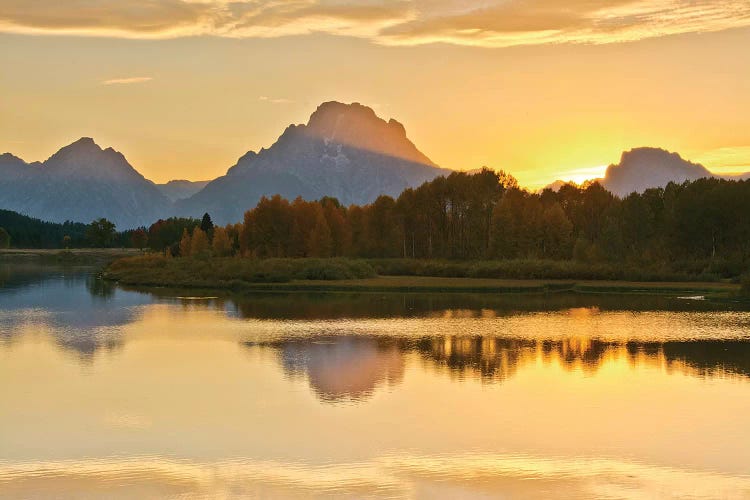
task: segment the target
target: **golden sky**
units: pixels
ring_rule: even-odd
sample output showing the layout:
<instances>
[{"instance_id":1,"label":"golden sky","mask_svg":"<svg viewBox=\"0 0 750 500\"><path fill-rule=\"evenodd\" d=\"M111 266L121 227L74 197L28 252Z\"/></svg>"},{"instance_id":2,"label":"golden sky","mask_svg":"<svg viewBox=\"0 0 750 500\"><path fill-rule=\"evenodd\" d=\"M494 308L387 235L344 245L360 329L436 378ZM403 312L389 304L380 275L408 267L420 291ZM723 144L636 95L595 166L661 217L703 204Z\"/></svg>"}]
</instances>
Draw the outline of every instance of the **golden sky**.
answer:
<instances>
[{"instance_id":1,"label":"golden sky","mask_svg":"<svg viewBox=\"0 0 750 500\"><path fill-rule=\"evenodd\" d=\"M142 174L158 182L174 178L207 179L223 174L246 150L268 147L289 123L303 123L323 100L356 101L373 107L382 118L397 118L420 149L441 166L462 170L487 166L512 172L524 186L538 187L559 178L577 180L599 176L607 164L618 162L621 151L640 146L664 147L719 172L750 171L750 3L746 0L474 0L67 0L0 0L0 151L10 151L28 161L41 160L81 136L93 136L100 145L119 149Z\"/></svg>"}]
</instances>

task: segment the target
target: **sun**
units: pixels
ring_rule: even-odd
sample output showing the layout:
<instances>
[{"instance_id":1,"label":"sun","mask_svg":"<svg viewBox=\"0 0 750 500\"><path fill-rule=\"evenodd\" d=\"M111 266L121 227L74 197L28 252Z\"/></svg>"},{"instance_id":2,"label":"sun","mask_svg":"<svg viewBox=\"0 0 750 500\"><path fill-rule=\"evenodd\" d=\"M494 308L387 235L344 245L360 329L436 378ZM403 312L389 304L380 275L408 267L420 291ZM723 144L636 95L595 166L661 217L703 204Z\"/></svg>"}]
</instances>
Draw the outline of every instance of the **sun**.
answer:
<instances>
[{"instance_id":1,"label":"sun","mask_svg":"<svg viewBox=\"0 0 750 500\"><path fill-rule=\"evenodd\" d=\"M599 166L579 168L561 172L558 176L559 180L573 182L577 184L581 184L587 181L595 179L603 178L606 172L607 166L605 165L599 165Z\"/></svg>"}]
</instances>

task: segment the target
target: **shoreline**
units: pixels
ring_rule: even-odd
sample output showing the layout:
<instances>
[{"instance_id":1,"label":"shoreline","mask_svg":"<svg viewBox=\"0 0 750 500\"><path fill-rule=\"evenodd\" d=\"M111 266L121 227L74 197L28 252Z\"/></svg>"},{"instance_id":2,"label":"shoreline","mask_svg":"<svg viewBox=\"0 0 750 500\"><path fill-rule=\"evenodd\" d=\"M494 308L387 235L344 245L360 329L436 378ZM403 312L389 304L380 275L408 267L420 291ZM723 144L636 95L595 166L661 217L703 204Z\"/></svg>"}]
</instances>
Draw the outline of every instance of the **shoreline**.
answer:
<instances>
[{"instance_id":1,"label":"shoreline","mask_svg":"<svg viewBox=\"0 0 750 500\"><path fill-rule=\"evenodd\" d=\"M142 255L141 250L124 248L86 248L64 249L12 249L0 249L0 263L7 262L32 262L40 261L44 263L52 263L64 265L106 265L120 258Z\"/></svg>"},{"instance_id":2,"label":"shoreline","mask_svg":"<svg viewBox=\"0 0 750 500\"><path fill-rule=\"evenodd\" d=\"M342 280L295 280L279 283L255 283L234 280L230 282L192 280L188 282L160 282L148 280L137 280L115 277L105 271L102 278L124 286L151 289L175 289L213 291L237 293L248 292L320 292L421 293L467 293L522 294L571 293L600 294L683 295L706 295L723 298L732 296L741 290L739 285L728 283L691 282L638 282L599 280L540 280L423 277L419 276L380 276L369 278Z\"/></svg>"},{"instance_id":3,"label":"shoreline","mask_svg":"<svg viewBox=\"0 0 750 500\"><path fill-rule=\"evenodd\" d=\"M685 275L685 279L657 279L637 280L597 278L597 275L561 276L552 270L548 278L541 275L502 277L419 275L400 272L393 268L378 268L376 262L353 259L274 259L260 260L231 258L217 259L179 259L147 254L141 257L118 259L103 268L101 276L105 280L132 287L217 291L233 293L272 292L356 292L441 293L538 294L567 292L593 294L638 294L722 298L740 297L741 285L727 281L701 281ZM432 263L438 273L450 264ZM513 263L502 263L512 268Z\"/></svg>"}]
</instances>

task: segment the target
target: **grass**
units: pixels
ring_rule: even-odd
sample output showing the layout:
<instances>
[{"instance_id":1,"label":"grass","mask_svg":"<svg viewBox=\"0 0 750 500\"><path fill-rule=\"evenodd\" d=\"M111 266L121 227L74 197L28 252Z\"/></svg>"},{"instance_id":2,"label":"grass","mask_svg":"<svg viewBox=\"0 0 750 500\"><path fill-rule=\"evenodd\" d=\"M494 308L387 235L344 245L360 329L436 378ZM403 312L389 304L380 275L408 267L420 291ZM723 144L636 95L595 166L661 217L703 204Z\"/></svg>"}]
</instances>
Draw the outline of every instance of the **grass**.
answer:
<instances>
[{"instance_id":1,"label":"grass","mask_svg":"<svg viewBox=\"0 0 750 500\"><path fill-rule=\"evenodd\" d=\"M362 279L376 276L373 268L363 261L342 259L266 259L262 260L234 258L196 259L192 258L175 259L153 254L116 260L107 268L104 274L105 278L117 280L130 285L145 285L212 288L242 288L249 284L263 283L268 284L287 283L297 280L309 281Z\"/></svg>"},{"instance_id":2,"label":"grass","mask_svg":"<svg viewBox=\"0 0 750 500\"><path fill-rule=\"evenodd\" d=\"M535 259L523 259L492 261L456 261L393 259L376 259L368 261L379 275L460 277L467 278L520 279L616 281L650 282L654 281L669 282L707 282L718 281L723 277L702 262L697 266L692 263L680 263L670 266L663 263L653 263L649 265L620 263L596 263L567 260L563 261Z\"/></svg>"},{"instance_id":3,"label":"grass","mask_svg":"<svg viewBox=\"0 0 750 500\"><path fill-rule=\"evenodd\" d=\"M76 265L103 265L120 258L143 254L140 250L133 249L111 248L84 248L64 250L58 249L0 249L0 262L41 262L47 264Z\"/></svg>"},{"instance_id":4,"label":"grass","mask_svg":"<svg viewBox=\"0 0 750 500\"><path fill-rule=\"evenodd\" d=\"M600 273L601 269L588 272L577 267L566 268L570 263L564 262L546 274L535 271L544 264L531 262L520 265L520 270L513 267L518 261L466 263L452 263L416 261L416 266L403 270L404 261L374 261L343 259L268 259L262 260L234 258L204 259L172 259L152 254L143 256L123 258L111 263L104 273L104 278L133 286L164 286L176 288L217 289L236 291L340 291L507 293L543 293L561 291L575 291L583 293L704 294L734 294L739 289L738 285L724 282L687 279L688 275L663 275L669 278L662 281L646 280L633 281L620 278L617 272ZM437 276L417 275L415 271L423 274L433 272ZM530 275L539 277L520 279L516 277ZM400 271L413 274L389 275ZM493 274L505 275L500 277L482 276ZM605 279L590 278L605 275Z\"/></svg>"}]
</instances>

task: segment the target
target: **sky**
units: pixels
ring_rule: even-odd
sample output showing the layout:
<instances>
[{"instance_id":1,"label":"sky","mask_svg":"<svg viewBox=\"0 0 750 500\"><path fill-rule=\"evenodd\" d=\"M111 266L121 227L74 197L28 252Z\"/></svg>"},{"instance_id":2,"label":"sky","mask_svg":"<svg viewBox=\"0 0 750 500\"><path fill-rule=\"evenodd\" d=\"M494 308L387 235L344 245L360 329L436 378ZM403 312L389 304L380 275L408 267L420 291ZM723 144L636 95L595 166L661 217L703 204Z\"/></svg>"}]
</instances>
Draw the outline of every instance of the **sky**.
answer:
<instances>
[{"instance_id":1,"label":"sky","mask_svg":"<svg viewBox=\"0 0 750 500\"><path fill-rule=\"evenodd\" d=\"M323 101L359 102L403 123L411 140L438 165L461 171L486 166L511 172L523 186L538 188L558 179L579 181L601 176L607 165L618 162L622 151L641 146L662 147L723 174L750 170L750 2L743 0L361 0L0 0L0 152L8 151L28 161L42 160L83 135L123 152L133 166L156 183L178 178L200 180L221 176L244 152L270 146L289 123L304 123Z\"/></svg>"}]
</instances>

